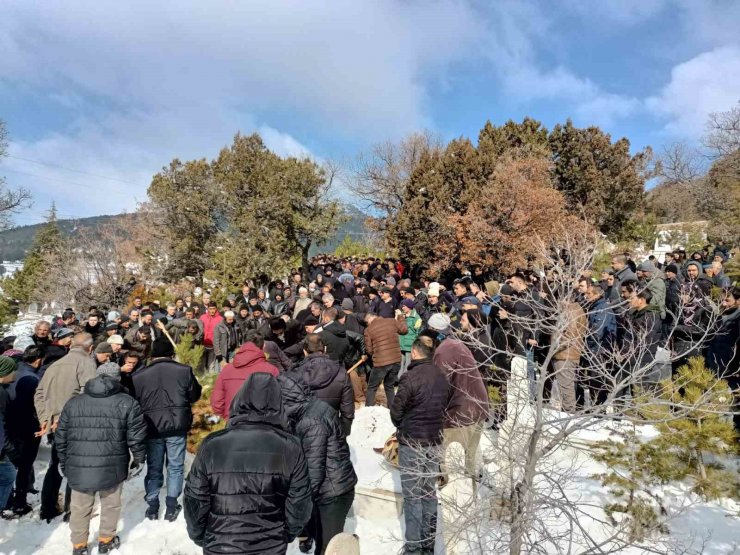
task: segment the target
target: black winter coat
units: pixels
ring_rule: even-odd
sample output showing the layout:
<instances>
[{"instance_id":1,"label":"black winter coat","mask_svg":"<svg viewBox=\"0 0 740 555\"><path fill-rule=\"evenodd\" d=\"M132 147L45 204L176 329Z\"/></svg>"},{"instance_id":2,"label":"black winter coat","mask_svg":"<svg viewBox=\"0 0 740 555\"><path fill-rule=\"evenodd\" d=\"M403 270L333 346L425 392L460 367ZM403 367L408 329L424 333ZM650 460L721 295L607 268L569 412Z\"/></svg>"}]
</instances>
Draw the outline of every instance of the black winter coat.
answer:
<instances>
[{"instance_id":1,"label":"black winter coat","mask_svg":"<svg viewBox=\"0 0 740 555\"><path fill-rule=\"evenodd\" d=\"M312 353L307 356L303 362L292 371L291 375L303 381L310 389L315 397L325 402L337 411L341 417L343 429L346 435L349 435L355 412L353 389L348 375L341 364L332 360L325 353Z\"/></svg>"},{"instance_id":2,"label":"black winter coat","mask_svg":"<svg viewBox=\"0 0 740 555\"><path fill-rule=\"evenodd\" d=\"M407 445L436 445L441 443L445 410L451 397L452 389L443 372L430 360L415 360L410 363L406 372L402 375L397 392L390 409L391 420L397 428L397 437L400 443Z\"/></svg>"},{"instance_id":3,"label":"black winter coat","mask_svg":"<svg viewBox=\"0 0 740 555\"><path fill-rule=\"evenodd\" d=\"M197 401L200 397L202 389L189 366L178 363L168 358L155 359L150 365L133 373L132 381L135 398L139 401L147 423L149 438L159 438L185 435L192 425L191 404Z\"/></svg>"},{"instance_id":4,"label":"black winter coat","mask_svg":"<svg viewBox=\"0 0 740 555\"><path fill-rule=\"evenodd\" d=\"M232 402L227 429L209 435L199 449L188 476L184 492L184 509L189 537L203 549L204 555L229 554L282 555L309 520L312 509L311 492L306 461L299 440L284 430L280 387L273 376L265 373L255 373L245 382Z\"/></svg>"},{"instance_id":5,"label":"black winter coat","mask_svg":"<svg viewBox=\"0 0 740 555\"><path fill-rule=\"evenodd\" d=\"M325 325L319 335L326 346L326 352L332 360L343 363L349 349L349 341L344 327L338 322L335 321Z\"/></svg>"},{"instance_id":6,"label":"black winter coat","mask_svg":"<svg viewBox=\"0 0 740 555\"><path fill-rule=\"evenodd\" d=\"M323 402L310 396L312 391L304 384L288 374L282 374L277 379L281 386L284 409L292 429L301 442L306 459L314 502L320 504L354 489L357 479L350 457L350 451L336 411Z\"/></svg>"},{"instance_id":7,"label":"black winter coat","mask_svg":"<svg viewBox=\"0 0 740 555\"><path fill-rule=\"evenodd\" d=\"M62 470L71 488L76 491L89 493L115 488L127 478L129 467L129 450L137 464L143 464L145 457L146 424L138 402L123 392L120 383L108 376L98 376L85 383L84 393L69 400L62 411L54 439Z\"/></svg>"},{"instance_id":8,"label":"black winter coat","mask_svg":"<svg viewBox=\"0 0 740 555\"><path fill-rule=\"evenodd\" d=\"M717 321L712 338L708 345L706 357L708 367L714 370L719 376L727 379L732 383L737 383L740 378L737 374L740 367L740 308L736 308L731 312L724 313Z\"/></svg>"}]
</instances>

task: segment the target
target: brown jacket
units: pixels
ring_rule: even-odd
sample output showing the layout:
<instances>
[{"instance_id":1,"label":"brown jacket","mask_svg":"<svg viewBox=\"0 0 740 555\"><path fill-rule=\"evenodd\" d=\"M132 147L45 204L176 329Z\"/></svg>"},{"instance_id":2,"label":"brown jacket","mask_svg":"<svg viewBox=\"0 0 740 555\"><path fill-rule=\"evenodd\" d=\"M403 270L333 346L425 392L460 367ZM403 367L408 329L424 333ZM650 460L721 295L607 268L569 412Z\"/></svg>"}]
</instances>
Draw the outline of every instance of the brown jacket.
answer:
<instances>
[{"instance_id":1,"label":"brown jacket","mask_svg":"<svg viewBox=\"0 0 740 555\"><path fill-rule=\"evenodd\" d=\"M394 318L384 318L378 317L369 324L364 333L365 343L365 350L367 354L372 355L373 361L373 366L377 367L384 366L401 362L401 352L400 348L399 335L403 335L408 332L408 328L404 319L399 321Z\"/></svg>"},{"instance_id":2,"label":"brown jacket","mask_svg":"<svg viewBox=\"0 0 740 555\"><path fill-rule=\"evenodd\" d=\"M582 307L577 302L569 302L566 307L564 317L566 326L559 341L559 351L554 355L554 359L560 361L579 361L583 349L585 336L588 329L586 315Z\"/></svg>"}]
</instances>

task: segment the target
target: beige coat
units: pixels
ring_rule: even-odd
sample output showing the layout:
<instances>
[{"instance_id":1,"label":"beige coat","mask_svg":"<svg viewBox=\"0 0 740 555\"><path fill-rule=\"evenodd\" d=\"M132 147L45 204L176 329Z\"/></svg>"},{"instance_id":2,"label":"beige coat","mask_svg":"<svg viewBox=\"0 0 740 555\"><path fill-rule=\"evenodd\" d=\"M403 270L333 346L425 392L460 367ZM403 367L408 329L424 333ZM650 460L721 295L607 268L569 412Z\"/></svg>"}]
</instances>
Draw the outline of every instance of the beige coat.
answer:
<instances>
[{"instance_id":1,"label":"beige coat","mask_svg":"<svg viewBox=\"0 0 740 555\"><path fill-rule=\"evenodd\" d=\"M57 420L68 400L80 394L88 380L94 378L97 374L95 361L85 349L80 347L73 347L68 354L49 366L39 383L34 396L34 402L40 424L48 421L51 424Z\"/></svg>"}]
</instances>

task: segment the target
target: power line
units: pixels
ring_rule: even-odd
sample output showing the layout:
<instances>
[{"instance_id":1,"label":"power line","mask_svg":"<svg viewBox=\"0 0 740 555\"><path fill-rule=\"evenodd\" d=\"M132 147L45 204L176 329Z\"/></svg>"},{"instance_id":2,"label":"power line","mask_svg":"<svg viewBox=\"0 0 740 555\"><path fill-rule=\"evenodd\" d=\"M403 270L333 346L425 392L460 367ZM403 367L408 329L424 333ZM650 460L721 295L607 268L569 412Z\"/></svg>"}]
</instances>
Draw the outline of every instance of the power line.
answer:
<instances>
[{"instance_id":1,"label":"power line","mask_svg":"<svg viewBox=\"0 0 740 555\"><path fill-rule=\"evenodd\" d=\"M54 177L52 178L49 177L22 171L6 167L3 169L14 173L31 177L38 179L54 182L67 184L85 188L90 190L94 190L99 191L99 187L91 185L67 180ZM114 190L115 193L120 194L125 194L125 191L120 191ZM133 185L139 185L131 183Z\"/></svg>"},{"instance_id":2,"label":"power line","mask_svg":"<svg viewBox=\"0 0 740 555\"><path fill-rule=\"evenodd\" d=\"M138 185L138 184L119 178L109 177L84 171L65 167L55 164L40 161L8 154L7 157L49 167L60 169L62 170L107 180L120 182L132 185Z\"/></svg>"}]
</instances>

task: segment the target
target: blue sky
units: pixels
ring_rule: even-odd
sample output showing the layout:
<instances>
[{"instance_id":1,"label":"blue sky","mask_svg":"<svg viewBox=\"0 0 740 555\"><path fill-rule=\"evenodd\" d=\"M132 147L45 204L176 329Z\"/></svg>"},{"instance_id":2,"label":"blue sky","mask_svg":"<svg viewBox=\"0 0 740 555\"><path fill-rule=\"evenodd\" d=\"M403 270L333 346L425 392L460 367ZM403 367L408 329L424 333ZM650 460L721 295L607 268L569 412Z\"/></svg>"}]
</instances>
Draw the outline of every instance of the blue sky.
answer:
<instances>
[{"instance_id":1,"label":"blue sky","mask_svg":"<svg viewBox=\"0 0 740 555\"><path fill-rule=\"evenodd\" d=\"M260 131L269 147L284 155L308 154L319 159L348 159L378 141L399 138L414 130L429 129L449 139L463 135L474 139L487 119L497 123L532 115L550 127L571 117L579 125L598 124L616 137L627 136L635 149L651 144L656 151L677 140L698 144L708 113L730 109L740 98L740 2L733 0L568 0L466 1L462 0L272 1L85 2L47 3L5 0L0 11L0 112L11 134L10 156L0 166L9 184L26 186L34 192L34 208L16 217L19 224L40 222L53 199L64 218L134 210L145 198L150 177L173 158L212 158L238 132Z\"/></svg>"}]
</instances>

